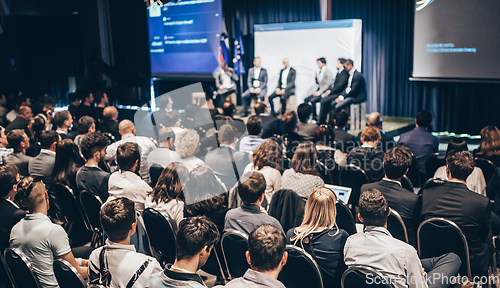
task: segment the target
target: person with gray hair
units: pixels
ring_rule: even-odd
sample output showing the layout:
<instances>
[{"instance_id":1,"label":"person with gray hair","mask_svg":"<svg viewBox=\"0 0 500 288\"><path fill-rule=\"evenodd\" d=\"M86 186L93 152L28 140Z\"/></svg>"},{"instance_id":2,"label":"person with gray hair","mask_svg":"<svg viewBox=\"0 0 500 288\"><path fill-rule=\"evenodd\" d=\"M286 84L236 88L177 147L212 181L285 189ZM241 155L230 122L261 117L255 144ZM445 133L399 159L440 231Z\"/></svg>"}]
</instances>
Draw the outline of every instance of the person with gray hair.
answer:
<instances>
[{"instance_id":1,"label":"person with gray hair","mask_svg":"<svg viewBox=\"0 0 500 288\"><path fill-rule=\"evenodd\" d=\"M175 146L177 154L180 156L179 162L185 165L189 172L191 172L195 168L205 163L194 155L199 151L200 142L200 138L198 133L194 129L189 129L184 132L176 139Z\"/></svg>"}]
</instances>

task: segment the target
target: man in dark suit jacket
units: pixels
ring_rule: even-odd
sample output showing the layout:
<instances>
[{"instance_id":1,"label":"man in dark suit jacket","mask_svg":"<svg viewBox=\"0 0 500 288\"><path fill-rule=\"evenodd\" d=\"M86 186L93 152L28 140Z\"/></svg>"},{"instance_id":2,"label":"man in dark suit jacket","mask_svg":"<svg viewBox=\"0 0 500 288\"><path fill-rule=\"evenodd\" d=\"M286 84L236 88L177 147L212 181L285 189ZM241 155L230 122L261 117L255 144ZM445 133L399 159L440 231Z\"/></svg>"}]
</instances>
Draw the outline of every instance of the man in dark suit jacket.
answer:
<instances>
[{"instance_id":1,"label":"man in dark suit jacket","mask_svg":"<svg viewBox=\"0 0 500 288\"><path fill-rule=\"evenodd\" d=\"M284 156L285 155L291 160L296 149L299 144L305 141L304 137L303 137L297 133L299 130L300 125L298 119L297 115L295 111L289 111L284 114L281 119L282 126L284 131L282 139L282 143L281 143L284 148L282 152Z\"/></svg>"},{"instance_id":2,"label":"man in dark suit jacket","mask_svg":"<svg viewBox=\"0 0 500 288\"><path fill-rule=\"evenodd\" d=\"M23 218L26 213L17 206L14 202L14 198L16 194L16 190L13 188L20 178L18 168L14 165L10 163L7 163L0 166L0 251L10 246L9 243L10 233L13 226Z\"/></svg>"},{"instance_id":3,"label":"man in dark suit jacket","mask_svg":"<svg viewBox=\"0 0 500 288\"><path fill-rule=\"evenodd\" d=\"M345 131L347 125L349 121L349 114L345 111L340 111L335 114L335 119L333 119L333 123L335 135L335 148L338 149L344 153L350 153L352 149L356 147L358 144L355 137L351 134Z\"/></svg>"},{"instance_id":4,"label":"man in dark suit jacket","mask_svg":"<svg viewBox=\"0 0 500 288\"><path fill-rule=\"evenodd\" d=\"M441 185L425 189L422 194L422 217L425 219L436 217L441 217L452 221L459 226L466 238L468 243L472 274L472 276L486 276L492 253L492 238L490 226L491 212L491 206L488 198L469 190L466 185L466 180L474 168L474 162L472 154L468 151L460 151L448 155L446 160L447 164L446 169L449 181Z\"/></svg>"},{"instance_id":5,"label":"man in dark suit jacket","mask_svg":"<svg viewBox=\"0 0 500 288\"><path fill-rule=\"evenodd\" d=\"M31 138L31 133L29 129L28 130L28 125L30 121L33 117L33 114L31 108L27 106L21 106L19 110L18 116L17 116L15 120L6 127L5 132L7 134L13 130L17 129L21 129L25 131L26 135Z\"/></svg>"},{"instance_id":6,"label":"man in dark suit jacket","mask_svg":"<svg viewBox=\"0 0 500 288\"><path fill-rule=\"evenodd\" d=\"M420 201L418 195L402 187L401 183L401 179L407 172L411 164L412 158L411 151L406 147L402 146L398 146L389 150L384 154L383 165L385 176L381 181L373 183L366 184L361 187L361 191L372 189L376 189L382 192L386 198L391 209L399 213L403 220L407 229L410 244L416 248L416 229L418 225L418 221L420 214Z\"/></svg>"},{"instance_id":7,"label":"man in dark suit jacket","mask_svg":"<svg viewBox=\"0 0 500 288\"><path fill-rule=\"evenodd\" d=\"M319 120L319 124L326 124L326 120L327 116L331 109L332 101L336 99L346 88L348 84L349 74L344 68L345 61L347 60L343 58L339 58L337 62L336 67L338 71L335 78L334 82L324 94L324 98L321 100L321 104Z\"/></svg>"},{"instance_id":8,"label":"man in dark suit jacket","mask_svg":"<svg viewBox=\"0 0 500 288\"><path fill-rule=\"evenodd\" d=\"M118 111L115 107L111 106L109 106L103 109L103 120L99 125L99 131L103 133L111 133L114 137L116 141L117 141L121 140L121 136L119 132L119 124L117 120L118 118Z\"/></svg>"},{"instance_id":9,"label":"man in dark suit jacket","mask_svg":"<svg viewBox=\"0 0 500 288\"><path fill-rule=\"evenodd\" d=\"M267 84L268 78L266 69L261 67L261 60L258 56L253 60L254 67L250 68L247 75L247 80L248 90L242 94L243 106L243 111L242 113L244 117L247 116L247 108L250 104L252 97L258 98L259 96L260 101L264 101L265 97L267 93Z\"/></svg>"},{"instance_id":10,"label":"man in dark suit jacket","mask_svg":"<svg viewBox=\"0 0 500 288\"><path fill-rule=\"evenodd\" d=\"M278 81L278 85L276 91L271 94L268 99L270 104L271 109L271 113L274 117L276 115L276 111L274 107L274 103L273 99L280 96L281 102L281 114L284 114L286 110L286 102L289 97L295 93L295 85L296 71L290 66L289 61L286 57L283 61L284 68L280 72Z\"/></svg>"},{"instance_id":11,"label":"man in dark suit jacket","mask_svg":"<svg viewBox=\"0 0 500 288\"><path fill-rule=\"evenodd\" d=\"M299 105L297 110L298 116L300 123L298 134L308 140L312 140L314 141L316 130L318 128L318 124L308 123L308 121L312 113L312 108L311 104L303 103Z\"/></svg>"},{"instance_id":12,"label":"man in dark suit jacket","mask_svg":"<svg viewBox=\"0 0 500 288\"><path fill-rule=\"evenodd\" d=\"M227 190L231 189L242 175L245 168L250 161L249 154L241 151L237 151L234 147L236 140L236 132L235 128L228 124L225 124L220 127L218 134L219 142L221 143L219 148L209 152L205 157L205 164L211 167L215 174L226 186Z\"/></svg>"},{"instance_id":13,"label":"man in dark suit jacket","mask_svg":"<svg viewBox=\"0 0 500 288\"><path fill-rule=\"evenodd\" d=\"M372 112L369 116L367 125L375 127L379 129L381 135L381 139L379 142L378 147L381 151L385 152L389 150L391 148L395 148L396 144L392 137L386 135L384 131L383 130L383 119L380 114L381 113L376 112ZM361 136L361 131L358 135L358 142Z\"/></svg>"},{"instance_id":14,"label":"man in dark suit jacket","mask_svg":"<svg viewBox=\"0 0 500 288\"><path fill-rule=\"evenodd\" d=\"M263 133L261 137L264 139L269 138L275 135L283 135L283 130L280 119L269 115L267 107L264 102L256 103L255 109L255 113L260 117L262 121Z\"/></svg>"},{"instance_id":15,"label":"man in dark suit jacket","mask_svg":"<svg viewBox=\"0 0 500 288\"><path fill-rule=\"evenodd\" d=\"M52 172L55 164L56 148L58 143L61 139L60 135L57 132L50 130L46 131L42 131L39 137L39 141L41 145L41 150L39 155L33 158L29 162L29 166L28 171L30 176L37 176L41 177L50 195L53 190L52 181Z\"/></svg>"},{"instance_id":16,"label":"man in dark suit jacket","mask_svg":"<svg viewBox=\"0 0 500 288\"><path fill-rule=\"evenodd\" d=\"M11 163L17 166L19 170L19 173L23 176L29 176L28 167L29 161L33 158L26 155L26 149L30 147L30 139L23 130L19 129L15 129L8 133L7 140L10 147L14 148L14 152L5 159L5 163Z\"/></svg>"},{"instance_id":17,"label":"man in dark suit jacket","mask_svg":"<svg viewBox=\"0 0 500 288\"><path fill-rule=\"evenodd\" d=\"M337 112L343 109L348 108L351 104L355 104L365 102L367 99L367 95L366 82L363 74L355 69L353 65L353 60L347 59L345 63L344 68L349 73L350 77L348 80L348 84L342 95L336 98L332 104L335 105L335 111Z\"/></svg>"}]
</instances>

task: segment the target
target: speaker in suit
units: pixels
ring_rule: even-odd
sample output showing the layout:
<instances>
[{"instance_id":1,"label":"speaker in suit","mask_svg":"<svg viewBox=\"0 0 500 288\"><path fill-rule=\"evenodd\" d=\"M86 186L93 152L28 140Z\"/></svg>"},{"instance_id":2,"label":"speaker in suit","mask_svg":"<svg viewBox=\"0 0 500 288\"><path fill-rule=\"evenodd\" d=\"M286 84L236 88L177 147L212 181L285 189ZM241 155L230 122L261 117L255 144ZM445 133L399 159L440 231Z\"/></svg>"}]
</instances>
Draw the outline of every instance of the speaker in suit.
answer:
<instances>
[{"instance_id":1,"label":"speaker in suit","mask_svg":"<svg viewBox=\"0 0 500 288\"><path fill-rule=\"evenodd\" d=\"M272 116L276 114L276 112L274 107L274 103L273 99L280 96L281 104L281 114L284 114L286 111L286 102L291 95L295 94L295 86L296 70L288 66L289 65L288 58L283 61L285 68L281 69L279 76L277 90L269 96L269 102L271 109ZM286 79L282 76L285 74L286 75ZM282 93L282 94L278 95L277 92Z\"/></svg>"},{"instance_id":2,"label":"speaker in suit","mask_svg":"<svg viewBox=\"0 0 500 288\"><path fill-rule=\"evenodd\" d=\"M347 108L352 104L356 104L364 102L367 100L367 91L365 78L363 74L355 69L351 74L352 69L349 71L351 80L349 78L350 86L348 83L348 86L342 94L342 99L340 102L332 102L332 105L335 105L335 111L336 113L341 110ZM337 101L337 99L333 100Z\"/></svg>"},{"instance_id":3,"label":"speaker in suit","mask_svg":"<svg viewBox=\"0 0 500 288\"><path fill-rule=\"evenodd\" d=\"M15 152L11 154L5 159L5 163L11 163L17 166L19 170L20 175L25 176L29 176L29 172L28 169L29 161L33 158L31 157L26 155L22 152L18 151L15 151Z\"/></svg>"},{"instance_id":4,"label":"speaker in suit","mask_svg":"<svg viewBox=\"0 0 500 288\"><path fill-rule=\"evenodd\" d=\"M313 117L317 119L316 107L316 103L321 101L321 94L322 96L325 91L327 91L334 81L334 76L332 72L328 67L324 66L320 69L319 77L316 78L316 82L319 86L317 90L313 95L309 96L304 99L304 103L309 103L313 108ZM318 63L320 62L319 60Z\"/></svg>"},{"instance_id":5,"label":"speaker in suit","mask_svg":"<svg viewBox=\"0 0 500 288\"><path fill-rule=\"evenodd\" d=\"M281 120L273 116L268 115L264 114L260 114L259 117L260 117L262 121L263 133L261 137L262 138L264 139L272 137L274 135L282 135L284 131L281 124Z\"/></svg>"},{"instance_id":6,"label":"speaker in suit","mask_svg":"<svg viewBox=\"0 0 500 288\"><path fill-rule=\"evenodd\" d=\"M327 116L331 109L331 105L334 100L346 89L348 84L349 74L344 68L342 71L338 72L334 82L329 88L326 92L329 95L321 99L321 104L319 120L319 124L326 124L326 120Z\"/></svg>"},{"instance_id":7,"label":"speaker in suit","mask_svg":"<svg viewBox=\"0 0 500 288\"><path fill-rule=\"evenodd\" d=\"M248 90L245 91L242 96L243 100L243 113L246 117L249 104L250 106L251 97L260 98L260 101L264 101L265 97L267 94L267 85L268 77L266 69L260 67L260 59L256 58L254 61L254 67L250 68L247 75L247 80ZM260 89L259 93L255 93L255 89ZM258 61L258 63L255 62Z\"/></svg>"},{"instance_id":8,"label":"speaker in suit","mask_svg":"<svg viewBox=\"0 0 500 288\"><path fill-rule=\"evenodd\" d=\"M10 234L12 227L23 218L26 212L19 208L17 205L10 201L2 198L0 198L0 250L2 251L6 248L10 246L9 242Z\"/></svg>"}]
</instances>

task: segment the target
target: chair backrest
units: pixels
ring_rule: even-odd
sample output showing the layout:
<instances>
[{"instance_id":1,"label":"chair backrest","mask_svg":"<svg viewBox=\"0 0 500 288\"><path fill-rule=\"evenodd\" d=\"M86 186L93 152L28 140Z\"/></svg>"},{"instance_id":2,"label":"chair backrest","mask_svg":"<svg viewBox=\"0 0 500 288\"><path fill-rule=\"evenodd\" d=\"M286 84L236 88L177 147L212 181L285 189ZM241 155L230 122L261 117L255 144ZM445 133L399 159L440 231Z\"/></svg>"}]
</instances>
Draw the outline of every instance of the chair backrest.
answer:
<instances>
[{"instance_id":1,"label":"chair backrest","mask_svg":"<svg viewBox=\"0 0 500 288\"><path fill-rule=\"evenodd\" d=\"M381 273L370 267L362 265L354 265L350 267L343 273L341 281L341 288L363 288L367 287L374 288L387 288L394 287Z\"/></svg>"},{"instance_id":2,"label":"chair backrest","mask_svg":"<svg viewBox=\"0 0 500 288\"><path fill-rule=\"evenodd\" d=\"M405 175L403 175L403 177L401 179L401 183L402 187L412 192L412 193L414 192L413 188L414 188L412 183L410 179Z\"/></svg>"},{"instance_id":3,"label":"chair backrest","mask_svg":"<svg viewBox=\"0 0 500 288\"><path fill-rule=\"evenodd\" d=\"M39 288L41 287L35 274L34 273L31 265L28 261L25 255L20 251L16 249L12 248L7 248L4 253L5 253L5 260L12 275L15 282L15 286L19 288Z\"/></svg>"},{"instance_id":4,"label":"chair backrest","mask_svg":"<svg viewBox=\"0 0 500 288\"><path fill-rule=\"evenodd\" d=\"M352 192L348 204L353 204L351 205L357 206L358 204L362 185L369 183L369 179L364 170L353 164L348 164L341 169L339 176L340 186L348 187L352 188Z\"/></svg>"},{"instance_id":5,"label":"chair backrest","mask_svg":"<svg viewBox=\"0 0 500 288\"><path fill-rule=\"evenodd\" d=\"M60 288L85 288L86 284L84 280L79 273L70 263L65 260L61 259L56 259L53 264L54 273Z\"/></svg>"},{"instance_id":6,"label":"chair backrest","mask_svg":"<svg viewBox=\"0 0 500 288\"><path fill-rule=\"evenodd\" d=\"M3 255L3 253L0 253L0 287L11 288L15 288L14 283L13 277Z\"/></svg>"},{"instance_id":7,"label":"chair backrest","mask_svg":"<svg viewBox=\"0 0 500 288\"><path fill-rule=\"evenodd\" d=\"M415 157L412 152L412 162L408 171L407 175L414 187L421 187L421 183L419 167L416 157Z\"/></svg>"},{"instance_id":8,"label":"chair backrest","mask_svg":"<svg viewBox=\"0 0 500 288\"><path fill-rule=\"evenodd\" d=\"M152 187L156 186L156 184L164 168L161 166L157 164L153 164L149 169L150 177L151 181L151 185Z\"/></svg>"},{"instance_id":9,"label":"chair backrest","mask_svg":"<svg viewBox=\"0 0 500 288\"><path fill-rule=\"evenodd\" d=\"M81 225L81 227L85 227L91 230L91 228L88 224L84 215L83 212L78 204L77 200L74 193L72 189L65 185L58 183L53 187L55 192L59 206L63 214L69 222L73 224L77 223Z\"/></svg>"},{"instance_id":10,"label":"chair backrest","mask_svg":"<svg viewBox=\"0 0 500 288\"><path fill-rule=\"evenodd\" d=\"M488 184L490 180L494 173L494 171L496 167L494 163L487 159L477 157L474 159L477 167L478 167L482 170L486 183Z\"/></svg>"},{"instance_id":11,"label":"chair backrest","mask_svg":"<svg viewBox=\"0 0 500 288\"><path fill-rule=\"evenodd\" d=\"M299 288L303 287L314 288L323 288L323 283L321 273L318 265L311 255L306 252L302 249L293 245L287 245L286 250L288 253L288 261L279 274L278 279L280 281L288 288Z\"/></svg>"},{"instance_id":12,"label":"chair backrest","mask_svg":"<svg viewBox=\"0 0 500 288\"><path fill-rule=\"evenodd\" d=\"M336 203L336 208L337 212L336 221L338 227L345 230L349 235L352 235L356 233L356 231L355 222L352 214L351 211L347 205L341 201L338 200Z\"/></svg>"},{"instance_id":13,"label":"chair backrest","mask_svg":"<svg viewBox=\"0 0 500 288\"><path fill-rule=\"evenodd\" d=\"M98 232L102 232L102 229L100 221L100 212L102 204L103 204L99 197L87 191L83 190L80 194L80 201L82 205L85 214L93 231Z\"/></svg>"},{"instance_id":14,"label":"chair backrest","mask_svg":"<svg viewBox=\"0 0 500 288\"><path fill-rule=\"evenodd\" d=\"M326 184L330 184L333 185L333 182L331 174L329 170L326 165L319 161L316 161L317 165L316 167L318 171L320 174L320 176Z\"/></svg>"},{"instance_id":15,"label":"chair backrest","mask_svg":"<svg viewBox=\"0 0 500 288\"><path fill-rule=\"evenodd\" d=\"M438 153L434 153L433 155L428 156L428 157L425 162L425 175L426 179L430 179L433 178L435 173L439 167L447 165L446 164L446 157Z\"/></svg>"},{"instance_id":16,"label":"chair backrest","mask_svg":"<svg viewBox=\"0 0 500 288\"><path fill-rule=\"evenodd\" d=\"M460 257L462 264L458 272L462 275L467 275L471 279L471 275L469 253L468 245L465 237L460 228L452 221L442 218L431 218L422 222L419 226L417 232L417 239L419 255L421 259L425 258L436 257L446 253L452 252L456 254Z\"/></svg>"},{"instance_id":17,"label":"chair backrest","mask_svg":"<svg viewBox=\"0 0 500 288\"><path fill-rule=\"evenodd\" d=\"M245 254L248 249L248 236L238 231L232 230L224 233L221 239L221 243L222 249L223 254L228 271L230 279L242 277L250 266L247 262Z\"/></svg>"},{"instance_id":18,"label":"chair backrest","mask_svg":"<svg viewBox=\"0 0 500 288\"><path fill-rule=\"evenodd\" d=\"M175 260L176 252L175 254L176 236L177 228L175 222L165 216L156 210L151 208L148 208L143 211L142 217L145 225L146 231L149 241L150 249L160 263L168 264L169 263L173 264Z\"/></svg>"},{"instance_id":19,"label":"chair backrest","mask_svg":"<svg viewBox=\"0 0 500 288\"><path fill-rule=\"evenodd\" d=\"M387 222L387 228L393 237L404 242L409 243L407 230L402 218L398 212L392 209L391 208L391 212L388 217Z\"/></svg>"}]
</instances>

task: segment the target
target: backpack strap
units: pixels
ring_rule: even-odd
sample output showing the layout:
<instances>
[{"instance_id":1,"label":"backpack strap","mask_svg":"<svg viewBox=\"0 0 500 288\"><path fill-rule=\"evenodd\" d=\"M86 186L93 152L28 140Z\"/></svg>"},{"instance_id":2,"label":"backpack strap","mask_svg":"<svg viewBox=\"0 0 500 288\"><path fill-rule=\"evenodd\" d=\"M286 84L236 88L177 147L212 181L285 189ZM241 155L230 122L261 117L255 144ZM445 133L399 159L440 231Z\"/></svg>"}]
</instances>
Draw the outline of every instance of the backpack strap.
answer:
<instances>
[{"instance_id":1,"label":"backpack strap","mask_svg":"<svg viewBox=\"0 0 500 288\"><path fill-rule=\"evenodd\" d=\"M132 287L144 271L152 261L152 260L149 256L148 258L134 274L127 284L126 288L132 288Z\"/></svg>"}]
</instances>

